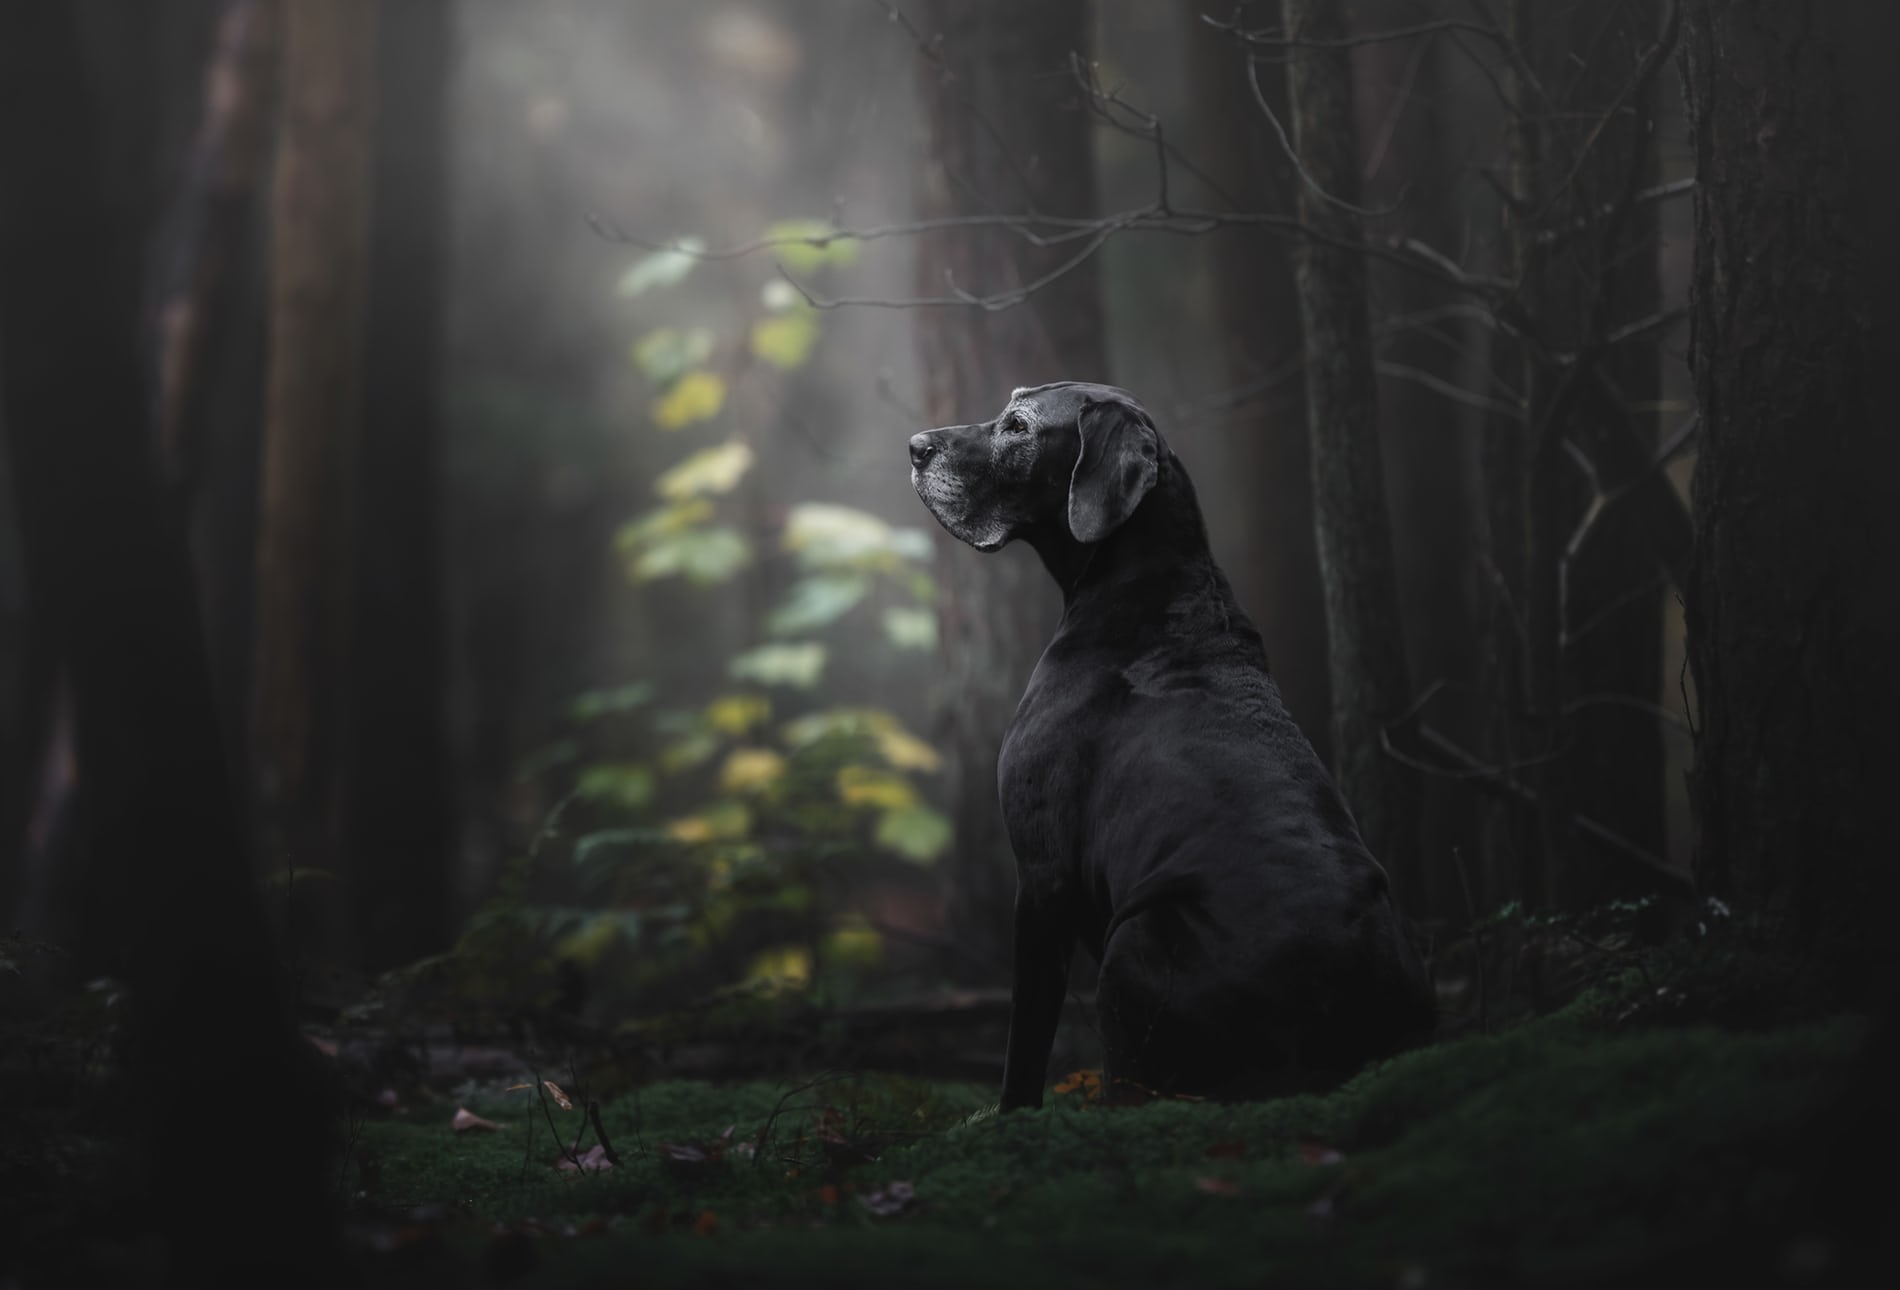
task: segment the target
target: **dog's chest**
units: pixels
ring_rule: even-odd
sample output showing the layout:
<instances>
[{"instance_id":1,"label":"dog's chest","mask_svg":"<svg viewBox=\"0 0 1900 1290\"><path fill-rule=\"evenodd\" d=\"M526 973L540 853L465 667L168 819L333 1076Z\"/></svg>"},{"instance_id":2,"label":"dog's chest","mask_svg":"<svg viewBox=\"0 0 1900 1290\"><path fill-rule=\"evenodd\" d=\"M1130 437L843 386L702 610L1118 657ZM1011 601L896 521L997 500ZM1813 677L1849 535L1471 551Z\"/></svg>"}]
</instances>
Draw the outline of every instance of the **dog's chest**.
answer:
<instances>
[{"instance_id":1,"label":"dog's chest","mask_svg":"<svg viewBox=\"0 0 1900 1290\"><path fill-rule=\"evenodd\" d=\"M1074 858L1076 833L1086 787L1084 759L1089 755L1088 729L1076 697L1033 681L1003 742L998 761L999 802L1019 865L1027 875L1032 868L1053 874L1067 871Z\"/></svg>"}]
</instances>

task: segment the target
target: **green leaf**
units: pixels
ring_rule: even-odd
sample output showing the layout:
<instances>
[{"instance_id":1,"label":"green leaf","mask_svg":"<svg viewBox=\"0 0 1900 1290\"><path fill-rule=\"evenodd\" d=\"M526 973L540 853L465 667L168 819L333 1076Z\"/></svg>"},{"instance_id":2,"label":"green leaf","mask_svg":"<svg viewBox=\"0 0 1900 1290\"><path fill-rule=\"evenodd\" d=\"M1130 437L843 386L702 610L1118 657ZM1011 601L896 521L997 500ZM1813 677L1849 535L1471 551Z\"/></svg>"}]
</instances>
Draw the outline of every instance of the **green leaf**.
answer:
<instances>
[{"instance_id":1,"label":"green leaf","mask_svg":"<svg viewBox=\"0 0 1900 1290\"><path fill-rule=\"evenodd\" d=\"M782 242L773 248L773 253L786 268L798 272L809 272L829 264L850 264L855 260L857 252L856 239L841 234L832 226L816 219L794 219L775 223L765 230L765 238Z\"/></svg>"},{"instance_id":2,"label":"green leaf","mask_svg":"<svg viewBox=\"0 0 1900 1290\"><path fill-rule=\"evenodd\" d=\"M649 409L652 420L662 430L677 430L689 425L716 417L722 409L726 394L726 384L718 374L702 369L696 369L682 375L665 395L654 401Z\"/></svg>"},{"instance_id":3,"label":"green leaf","mask_svg":"<svg viewBox=\"0 0 1900 1290\"><path fill-rule=\"evenodd\" d=\"M715 334L708 328L680 328L663 327L645 333L635 341L630 351L633 362L648 379L657 385L666 385L710 359L715 349Z\"/></svg>"},{"instance_id":4,"label":"green leaf","mask_svg":"<svg viewBox=\"0 0 1900 1290\"><path fill-rule=\"evenodd\" d=\"M649 849L666 842L667 838L663 830L651 828L618 828L601 830L584 835L576 841L571 858L574 866L583 867L599 864L624 864L636 858Z\"/></svg>"},{"instance_id":5,"label":"green leaf","mask_svg":"<svg viewBox=\"0 0 1900 1290\"><path fill-rule=\"evenodd\" d=\"M887 638L896 649L935 650L938 645L938 623L935 611L924 608L891 607L884 611L883 624Z\"/></svg>"},{"instance_id":6,"label":"green leaf","mask_svg":"<svg viewBox=\"0 0 1900 1290\"><path fill-rule=\"evenodd\" d=\"M691 270L705 249L703 240L690 236L677 239L674 246L654 252L635 262L617 283L616 292L620 297L631 298L649 290L673 284L683 279Z\"/></svg>"},{"instance_id":7,"label":"green leaf","mask_svg":"<svg viewBox=\"0 0 1900 1290\"><path fill-rule=\"evenodd\" d=\"M718 526L665 535L652 540L632 561L630 575L636 583L672 576L682 576L692 582L704 585L723 581L747 563L751 556L750 546L742 534L730 527Z\"/></svg>"},{"instance_id":8,"label":"green leaf","mask_svg":"<svg viewBox=\"0 0 1900 1290\"><path fill-rule=\"evenodd\" d=\"M828 651L821 642L804 642L767 644L733 657L729 665L729 672L735 679L750 680L767 685L780 685L809 690L819 683Z\"/></svg>"},{"instance_id":9,"label":"green leaf","mask_svg":"<svg viewBox=\"0 0 1900 1290\"><path fill-rule=\"evenodd\" d=\"M787 744L796 749L804 748L830 736L838 735L875 737L902 728L890 713L879 709L839 707L809 713L785 724L781 729L781 735Z\"/></svg>"},{"instance_id":10,"label":"green leaf","mask_svg":"<svg viewBox=\"0 0 1900 1290\"><path fill-rule=\"evenodd\" d=\"M632 812L638 812L651 803L655 788L655 779L652 770L641 763L605 763L591 766L582 772L575 790L585 799Z\"/></svg>"},{"instance_id":11,"label":"green leaf","mask_svg":"<svg viewBox=\"0 0 1900 1290\"><path fill-rule=\"evenodd\" d=\"M895 528L875 515L849 507L825 503L810 503L794 506L789 513L781 545L797 555L805 567L870 572L899 570L907 564L928 560L933 550L930 537L919 529Z\"/></svg>"},{"instance_id":12,"label":"green leaf","mask_svg":"<svg viewBox=\"0 0 1900 1290\"><path fill-rule=\"evenodd\" d=\"M670 821L667 826L668 835L680 843L708 843L742 838L749 834L752 824L751 810L743 802L722 800L695 814Z\"/></svg>"},{"instance_id":13,"label":"green leaf","mask_svg":"<svg viewBox=\"0 0 1900 1290\"><path fill-rule=\"evenodd\" d=\"M752 328L750 342L752 353L761 360L782 370L795 370L807 361L819 337L819 325L811 310L797 310L759 319Z\"/></svg>"},{"instance_id":14,"label":"green leaf","mask_svg":"<svg viewBox=\"0 0 1900 1290\"><path fill-rule=\"evenodd\" d=\"M721 741L711 729L699 728L688 733L661 751L661 762L663 770L670 775L706 763L718 750Z\"/></svg>"},{"instance_id":15,"label":"green leaf","mask_svg":"<svg viewBox=\"0 0 1900 1290\"><path fill-rule=\"evenodd\" d=\"M856 575L818 574L801 579L790 587L783 603L768 616L765 629L772 635L788 635L807 632L831 623L857 605L869 591L869 579Z\"/></svg>"},{"instance_id":16,"label":"green leaf","mask_svg":"<svg viewBox=\"0 0 1900 1290\"><path fill-rule=\"evenodd\" d=\"M947 848L952 838L951 824L943 815L928 807L920 804L887 811L880 820L874 837L877 844L914 863L927 864L934 862Z\"/></svg>"},{"instance_id":17,"label":"green leaf","mask_svg":"<svg viewBox=\"0 0 1900 1290\"><path fill-rule=\"evenodd\" d=\"M583 966L592 966L610 949L621 941L635 942L640 931L640 918L636 912L605 910L588 915L575 930L558 939L552 948L555 957L573 960Z\"/></svg>"},{"instance_id":18,"label":"green leaf","mask_svg":"<svg viewBox=\"0 0 1900 1290\"><path fill-rule=\"evenodd\" d=\"M713 510L712 502L702 498L666 505L645 513L620 527L615 536L616 549L624 556L631 557L659 538L683 532L711 517Z\"/></svg>"},{"instance_id":19,"label":"green leaf","mask_svg":"<svg viewBox=\"0 0 1900 1290\"><path fill-rule=\"evenodd\" d=\"M742 440L734 439L723 444L701 450L692 454L658 478L655 489L668 500L679 501L698 496L723 494L731 491L754 464L755 457L752 449Z\"/></svg>"},{"instance_id":20,"label":"green leaf","mask_svg":"<svg viewBox=\"0 0 1900 1290\"><path fill-rule=\"evenodd\" d=\"M649 702L654 694L653 686L647 682L635 682L621 686L584 692L570 700L568 710L570 717L577 721L585 722L611 715L623 715Z\"/></svg>"}]
</instances>

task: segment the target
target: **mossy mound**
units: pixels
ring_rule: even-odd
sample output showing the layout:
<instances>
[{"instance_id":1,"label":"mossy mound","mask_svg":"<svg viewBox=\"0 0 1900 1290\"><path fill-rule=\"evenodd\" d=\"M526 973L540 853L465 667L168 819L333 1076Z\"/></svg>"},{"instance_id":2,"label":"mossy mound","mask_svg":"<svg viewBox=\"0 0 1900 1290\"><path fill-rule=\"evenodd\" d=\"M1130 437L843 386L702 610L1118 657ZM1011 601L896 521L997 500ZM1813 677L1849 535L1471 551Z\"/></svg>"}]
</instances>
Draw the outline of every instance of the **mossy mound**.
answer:
<instances>
[{"instance_id":1,"label":"mossy mound","mask_svg":"<svg viewBox=\"0 0 1900 1290\"><path fill-rule=\"evenodd\" d=\"M1855 1017L1751 1032L1630 1022L1633 982L1501 1035L1464 1037L1384 1063L1332 1095L1235 1106L1169 1101L1115 1108L1068 1093L1040 1112L985 1116L992 1089L865 1076L804 1087L660 1083L601 1108L620 1166L591 1176L559 1172L549 1120L572 1145L583 1115L544 1106L530 1091L469 1090L468 1109L505 1124L500 1131L452 1134L450 1106L362 1128L373 1186L358 1200L359 1234L376 1278L523 1279L529 1283L924 1285L1481 1285L1585 1285L1662 1275L1800 1274L1838 1260L1807 1192L1825 1162L1813 1128L1850 1084L1869 1026ZM416 1220L415 1205L447 1206Z\"/></svg>"}]
</instances>

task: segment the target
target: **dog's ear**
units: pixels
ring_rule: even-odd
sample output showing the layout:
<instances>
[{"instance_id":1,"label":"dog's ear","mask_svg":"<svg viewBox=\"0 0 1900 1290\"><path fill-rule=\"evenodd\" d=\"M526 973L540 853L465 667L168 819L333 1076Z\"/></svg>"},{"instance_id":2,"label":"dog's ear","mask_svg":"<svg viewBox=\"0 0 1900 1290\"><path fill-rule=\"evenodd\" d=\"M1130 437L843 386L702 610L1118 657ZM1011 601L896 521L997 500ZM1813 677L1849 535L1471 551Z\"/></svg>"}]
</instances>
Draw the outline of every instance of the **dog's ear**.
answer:
<instances>
[{"instance_id":1,"label":"dog's ear","mask_svg":"<svg viewBox=\"0 0 1900 1290\"><path fill-rule=\"evenodd\" d=\"M1157 481L1159 440L1155 428L1143 410L1130 402L1114 400L1087 403L1078 417L1080 448L1070 487L1068 508L1071 533L1078 541L1089 543L1100 541L1126 521Z\"/></svg>"}]
</instances>

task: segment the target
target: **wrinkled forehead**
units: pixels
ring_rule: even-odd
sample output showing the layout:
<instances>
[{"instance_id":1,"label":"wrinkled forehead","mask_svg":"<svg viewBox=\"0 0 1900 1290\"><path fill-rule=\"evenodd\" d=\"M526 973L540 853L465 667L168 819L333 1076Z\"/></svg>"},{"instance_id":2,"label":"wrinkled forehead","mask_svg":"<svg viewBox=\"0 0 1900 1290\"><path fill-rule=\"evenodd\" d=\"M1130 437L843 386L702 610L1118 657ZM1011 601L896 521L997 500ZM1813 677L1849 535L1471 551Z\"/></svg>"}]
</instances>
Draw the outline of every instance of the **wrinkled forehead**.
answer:
<instances>
[{"instance_id":1,"label":"wrinkled forehead","mask_svg":"<svg viewBox=\"0 0 1900 1290\"><path fill-rule=\"evenodd\" d=\"M1013 390L1002 414L1014 412L1034 422L1048 424L1061 424L1076 420L1087 403L1120 400L1139 407L1139 402L1133 395L1118 387L1086 382L1060 382L1036 387L1019 387Z\"/></svg>"}]
</instances>

